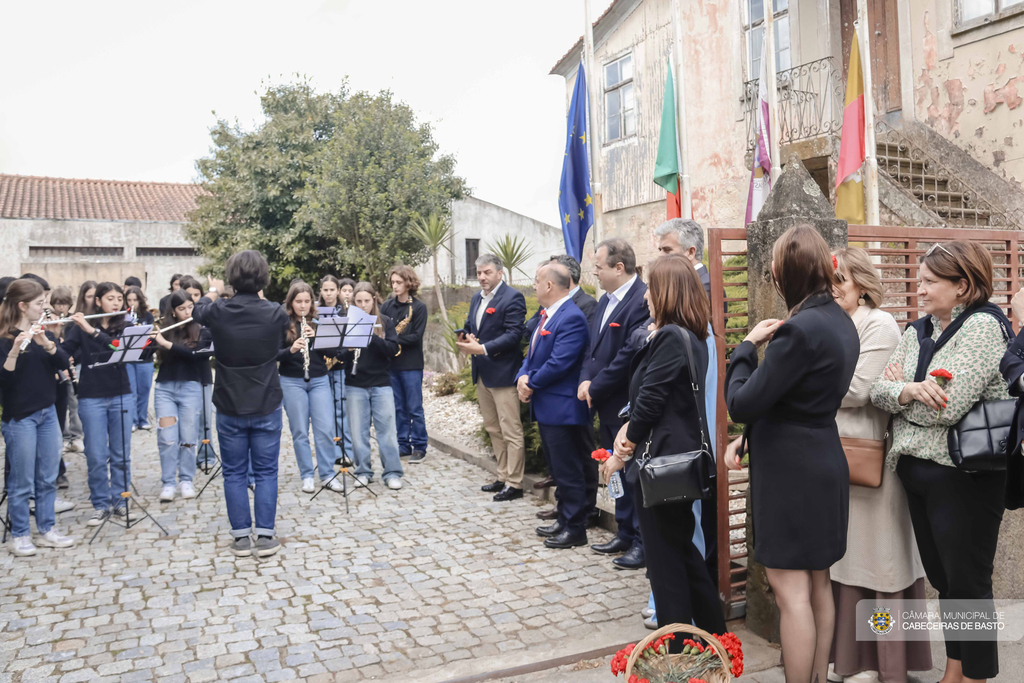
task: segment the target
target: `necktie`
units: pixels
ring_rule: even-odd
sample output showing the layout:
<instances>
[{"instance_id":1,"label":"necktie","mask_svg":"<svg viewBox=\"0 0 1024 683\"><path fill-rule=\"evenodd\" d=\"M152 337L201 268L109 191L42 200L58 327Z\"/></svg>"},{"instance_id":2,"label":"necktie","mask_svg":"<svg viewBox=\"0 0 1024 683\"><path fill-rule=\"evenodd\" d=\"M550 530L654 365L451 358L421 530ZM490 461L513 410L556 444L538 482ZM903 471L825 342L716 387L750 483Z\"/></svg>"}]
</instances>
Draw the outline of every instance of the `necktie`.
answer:
<instances>
[{"instance_id":1,"label":"necktie","mask_svg":"<svg viewBox=\"0 0 1024 683\"><path fill-rule=\"evenodd\" d=\"M542 313L539 322L536 333L531 344L530 352L531 356L537 339L539 338L542 330L547 319L547 313L546 308Z\"/></svg>"}]
</instances>

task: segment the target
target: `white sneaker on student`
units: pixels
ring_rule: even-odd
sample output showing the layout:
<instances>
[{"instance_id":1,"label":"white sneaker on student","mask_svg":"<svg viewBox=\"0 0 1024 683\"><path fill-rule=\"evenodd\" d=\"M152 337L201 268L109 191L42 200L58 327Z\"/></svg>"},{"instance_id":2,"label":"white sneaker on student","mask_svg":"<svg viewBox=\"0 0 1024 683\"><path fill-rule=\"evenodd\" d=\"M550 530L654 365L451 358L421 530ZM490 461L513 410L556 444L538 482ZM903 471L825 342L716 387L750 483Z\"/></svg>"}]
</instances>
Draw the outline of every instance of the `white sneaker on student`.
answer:
<instances>
[{"instance_id":1,"label":"white sneaker on student","mask_svg":"<svg viewBox=\"0 0 1024 683\"><path fill-rule=\"evenodd\" d=\"M403 484L401 477L390 477L385 483L390 490L398 490L402 488Z\"/></svg>"},{"instance_id":2,"label":"white sneaker on student","mask_svg":"<svg viewBox=\"0 0 1024 683\"><path fill-rule=\"evenodd\" d=\"M196 491L192 482L190 481L185 481L180 483L180 489L182 498L187 499L191 499L196 497Z\"/></svg>"},{"instance_id":3,"label":"white sneaker on student","mask_svg":"<svg viewBox=\"0 0 1024 683\"><path fill-rule=\"evenodd\" d=\"M174 500L176 489L175 485L164 485L159 496L159 500L162 502L170 502Z\"/></svg>"},{"instance_id":4,"label":"white sneaker on student","mask_svg":"<svg viewBox=\"0 0 1024 683\"><path fill-rule=\"evenodd\" d=\"M51 528L49 531L42 535L37 537L36 544L39 546L55 548L65 548L73 546L76 542L73 538L61 535L55 528Z\"/></svg>"},{"instance_id":5,"label":"white sneaker on student","mask_svg":"<svg viewBox=\"0 0 1024 683\"><path fill-rule=\"evenodd\" d=\"M315 489L314 480L312 477L302 479L302 491L305 493L313 493Z\"/></svg>"},{"instance_id":6,"label":"white sneaker on student","mask_svg":"<svg viewBox=\"0 0 1024 683\"><path fill-rule=\"evenodd\" d=\"M37 549L33 544L30 536L22 536L20 537L14 537L7 543L13 555L22 557L34 555Z\"/></svg>"},{"instance_id":7,"label":"white sneaker on student","mask_svg":"<svg viewBox=\"0 0 1024 683\"><path fill-rule=\"evenodd\" d=\"M328 489L334 492L343 492L343 488L342 484L337 478L333 478L325 485Z\"/></svg>"},{"instance_id":8,"label":"white sneaker on student","mask_svg":"<svg viewBox=\"0 0 1024 683\"><path fill-rule=\"evenodd\" d=\"M57 514L68 511L75 508L77 504L76 502L64 500L58 497L59 498L55 498L54 505L54 510L55 514Z\"/></svg>"},{"instance_id":9,"label":"white sneaker on student","mask_svg":"<svg viewBox=\"0 0 1024 683\"><path fill-rule=\"evenodd\" d=\"M362 486L368 486L370 482L368 478L364 476L360 475L356 475L355 480Z\"/></svg>"}]
</instances>

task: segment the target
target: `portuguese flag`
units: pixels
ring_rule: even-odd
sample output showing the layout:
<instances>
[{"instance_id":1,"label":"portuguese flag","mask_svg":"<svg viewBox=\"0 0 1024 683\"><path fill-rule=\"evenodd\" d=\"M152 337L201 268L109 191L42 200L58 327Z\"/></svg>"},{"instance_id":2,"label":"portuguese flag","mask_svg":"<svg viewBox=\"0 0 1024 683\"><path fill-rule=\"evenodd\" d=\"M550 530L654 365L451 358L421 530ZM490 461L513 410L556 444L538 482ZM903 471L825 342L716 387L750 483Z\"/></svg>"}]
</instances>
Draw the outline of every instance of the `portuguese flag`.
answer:
<instances>
[{"instance_id":1,"label":"portuguese flag","mask_svg":"<svg viewBox=\"0 0 1024 683\"><path fill-rule=\"evenodd\" d=\"M680 183L681 169L679 147L677 138L676 99L672 64L669 58L664 96L658 147L654 171L654 182L667 191L667 219L677 218L681 217L680 197L681 193Z\"/></svg>"},{"instance_id":2,"label":"portuguese flag","mask_svg":"<svg viewBox=\"0 0 1024 683\"><path fill-rule=\"evenodd\" d=\"M839 157L836 178L836 216L853 224L863 224L865 220L865 207L863 185L862 168L865 157L865 96L858 37L855 30L851 48Z\"/></svg>"}]
</instances>

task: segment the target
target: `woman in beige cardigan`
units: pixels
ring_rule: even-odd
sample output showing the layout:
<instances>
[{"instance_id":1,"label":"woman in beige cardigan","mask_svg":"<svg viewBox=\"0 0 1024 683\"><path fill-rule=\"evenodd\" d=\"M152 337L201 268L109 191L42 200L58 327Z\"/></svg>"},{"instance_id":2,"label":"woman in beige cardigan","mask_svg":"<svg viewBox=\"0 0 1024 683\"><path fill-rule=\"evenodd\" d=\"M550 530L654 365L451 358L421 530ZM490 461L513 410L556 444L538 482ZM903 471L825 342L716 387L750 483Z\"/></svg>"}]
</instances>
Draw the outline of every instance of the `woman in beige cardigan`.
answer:
<instances>
[{"instance_id":1,"label":"woman in beige cardigan","mask_svg":"<svg viewBox=\"0 0 1024 683\"><path fill-rule=\"evenodd\" d=\"M836 614L829 680L855 682L880 680L884 683L905 683L908 671L931 670L930 644L925 641L857 641L855 608L858 600L890 601L896 599L925 599L924 574L913 532L905 491L898 477L882 466L882 484L877 488L852 485L850 489L848 540L846 555L831 568ZM877 308L885 295L881 280L866 250L849 248L835 252L841 284L836 293L836 300L851 317L857 328L860 344L860 353L855 374L836 420L841 437L881 440L887 439L888 414L872 405L870 398L871 387L884 370L900 339L900 330L892 315Z\"/></svg>"}]
</instances>

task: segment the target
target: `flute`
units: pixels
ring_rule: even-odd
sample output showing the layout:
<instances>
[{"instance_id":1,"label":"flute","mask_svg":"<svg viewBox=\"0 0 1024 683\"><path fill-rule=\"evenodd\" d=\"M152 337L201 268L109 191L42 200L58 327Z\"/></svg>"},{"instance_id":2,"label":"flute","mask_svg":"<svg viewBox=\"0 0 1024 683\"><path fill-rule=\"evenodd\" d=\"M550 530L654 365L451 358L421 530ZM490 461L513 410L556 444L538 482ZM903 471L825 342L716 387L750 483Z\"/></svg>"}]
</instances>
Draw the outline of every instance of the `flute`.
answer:
<instances>
[{"instance_id":1,"label":"flute","mask_svg":"<svg viewBox=\"0 0 1024 683\"><path fill-rule=\"evenodd\" d=\"M158 329L151 332L151 334L161 334L166 331L170 331L171 330L185 325L193 321L191 317L187 319L174 324L167 327Z\"/></svg>"},{"instance_id":2,"label":"flute","mask_svg":"<svg viewBox=\"0 0 1024 683\"><path fill-rule=\"evenodd\" d=\"M87 320L120 315L128 316L128 312L124 311L115 311L117 312L92 314L83 317L83 320ZM54 325L63 324L68 322L72 322L72 318L66 316L56 320L40 322L39 325Z\"/></svg>"},{"instance_id":3,"label":"flute","mask_svg":"<svg viewBox=\"0 0 1024 683\"><path fill-rule=\"evenodd\" d=\"M20 352L24 352L32 340L32 331L34 328L38 328L42 325L46 315L45 310L36 324L31 326L29 330L30 336L24 340L20 346Z\"/></svg>"}]
</instances>

